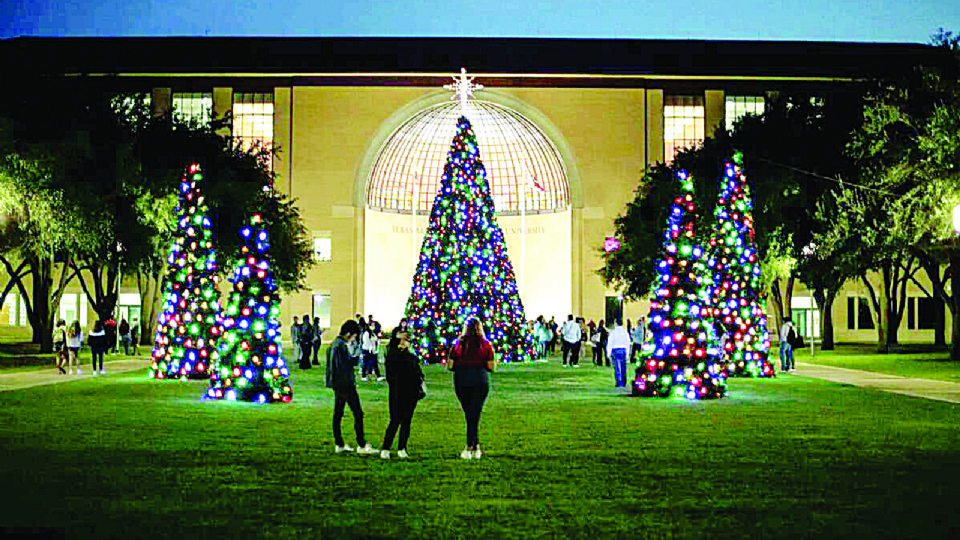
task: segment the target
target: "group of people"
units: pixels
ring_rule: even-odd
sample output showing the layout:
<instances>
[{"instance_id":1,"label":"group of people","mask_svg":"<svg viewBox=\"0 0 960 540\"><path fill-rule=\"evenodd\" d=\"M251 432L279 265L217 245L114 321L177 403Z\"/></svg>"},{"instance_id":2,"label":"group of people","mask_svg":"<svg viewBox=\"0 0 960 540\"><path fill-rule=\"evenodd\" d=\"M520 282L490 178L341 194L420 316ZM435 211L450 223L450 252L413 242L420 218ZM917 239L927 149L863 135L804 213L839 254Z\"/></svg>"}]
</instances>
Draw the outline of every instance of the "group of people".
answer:
<instances>
[{"instance_id":1,"label":"group of people","mask_svg":"<svg viewBox=\"0 0 960 540\"><path fill-rule=\"evenodd\" d=\"M356 388L355 370L365 353L362 343L363 332L375 333L372 317L365 330L357 320L346 320L327 352L326 385L334 391L335 399L333 418L333 430L336 453L355 451L360 454L373 454L378 451L366 439L364 429L364 415ZM481 320L472 317L465 324L461 335L450 349L446 365L454 374L454 388L466 419L466 446L459 456L463 459L480 459L482 455L478 434L481 412L489 390L488 373L494 370L493 346L485 338ZM394 330L388 344L385 364L390 418L379 453L382 459L389 459L392 445L398 430L397 457L408 458L407 448L413 416L418 402L427 395L420 361L411 350L409 328L404 320ZM348 446L342 437L341 424L347 406L353 415L357 447Z\"/></svg>"},{"instance_id":2,"label":"group of people","mask_svg":"<svg viewBox=\"0 0 960 540\"><path fill-rule=\"evenodd\" d=\"M319 365L318 355L321 344L322 334L324 330L320 326L320 321L319 317L313 317L313 325L309 315L304 315L302 324L296 315L293 318L290 333L293 350L293 356L297 361L299 369L308 369L313 365Z\"/></svg>"},{"instance_id":3,"label":"group of people","mask_svg":"<svg viewBox=\"0 0 960 540\"><path fill-rule=\"evenodd\" d=\"M78 320L73 320L69 326L63 319L59 319L53 331L53 342L56 358L56 367L59 374L83 374L82 369L79 364L79 351L85 344L91 349L93 375L106 374L103 362L105 353L118 351L118 334L125 354L129 356L132 345L134 354L138 354L139 332L139 322L132 325L122 318L119 324L110 316L106 321L97 320L85 337Z\"/></svg>"}]
</instances>

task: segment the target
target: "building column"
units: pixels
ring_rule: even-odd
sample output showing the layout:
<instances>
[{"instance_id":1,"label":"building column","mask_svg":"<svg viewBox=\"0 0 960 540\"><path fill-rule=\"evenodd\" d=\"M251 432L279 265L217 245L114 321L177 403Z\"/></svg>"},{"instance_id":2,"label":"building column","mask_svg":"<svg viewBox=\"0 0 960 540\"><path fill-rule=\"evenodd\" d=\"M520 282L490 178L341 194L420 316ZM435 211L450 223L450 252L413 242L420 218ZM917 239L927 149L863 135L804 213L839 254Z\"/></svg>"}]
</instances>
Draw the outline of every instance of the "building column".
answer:
<instances>
[{"instance_id":1,"label":"building column","mask_svg":"<svg viewBox=\"0 0 960 540\"><path fill-rule=\"evenodd\" d=\"M228 87L213 87L213 118L220 119L232 112L233 105L232 88ZM219 135L232 136L227 127L217 131Z\"/></svg>"},{"instance_id":2,"label":"building column","mask_svg":"<svg viewBox=\"0 0 960 540\"><path fill-rule=\"evenodd\" d=\"M646 89L646 105L645 109L646 113L645 133L646 161L647 166L651 166L656 163L664 161L664 97L663 90L659 89Z\"/></svg>"},{"instance_id":3,"label":"building column","mask_svg":"<svg viewBox=\"0 0 960 540\"><path fill-rule=\"evenodd\" d=\"M275 188L292 198L292 155L293 147L291 143L292 133L292 93L290 87L276 87L274 91L273 144L274 151L273 158L273 171L279 175L279 181Z\"/></svg>"},{"instance_id":4,"label":"building column","mask_svg":"<svg viewBox=\"0 0 960 540\"><path fill-rule=\"evenodd\" d=\"M721 90L705 90L705 129L704 133L706 138L712 138L717 128L725 126L725 93Z\"/></svg>"},{"instance_id":5,"label":"building column","mask_svg":"<svg viewBox=\"0 0 960 540\"><path fill-rule=\"evenodd\" d=\"M153 88L151 98L151 103L152 113L154 117L159 117L163 116L171 109L172 99L172 88Z\"/></svg>"}]
</instances>

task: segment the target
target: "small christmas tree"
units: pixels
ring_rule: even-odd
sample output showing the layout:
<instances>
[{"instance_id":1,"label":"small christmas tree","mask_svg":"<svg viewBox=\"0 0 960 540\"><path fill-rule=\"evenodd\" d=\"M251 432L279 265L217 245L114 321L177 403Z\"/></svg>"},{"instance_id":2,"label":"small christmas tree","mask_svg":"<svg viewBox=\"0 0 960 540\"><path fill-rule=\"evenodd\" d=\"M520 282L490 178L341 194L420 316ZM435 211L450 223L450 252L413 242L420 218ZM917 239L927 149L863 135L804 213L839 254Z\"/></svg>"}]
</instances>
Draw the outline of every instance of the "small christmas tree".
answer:
<instances>
[{"instance_id":1,"label":"small christmas tree","mask_svg":"<svg viewBox=\"0 0 960 540\"><path fill-rule=\"evenodd\" d=\"M770 343L765 306L759 294L761 286L761 270L754 242L754 231L752 215L752 203L746 178L742 171L742 155L738 151L731 160L724 163L724 176L720 181L720 191L715 215L717 222L716 234L710 239L711 263L714 273L713 303L718 322L728 333L723 352L722 363L728 375L762 377L775 375L774 369L768 358Z\"/></svg>"},{"instance_id":2,"label":"small christmas tree","mask_svg":"<svg viewBox=\"0 0 960 540\"><path fill-rule=\"evenodd\" d=\"M164 277L163 294L165 306L159 317L149 377L159 379L182 378L204 378L208 376L208 368L216 359L215 345L222 329L219 321L220 297L216 284L217 263L212 241L212 224L198 184L204 179L199 165L193 163L181 182L180 205L177 209L178 229L171 243L167 260L168 267Z\"/></svg>"},{"instance_id":3,"label":"small christmas tree","mask_svg":"<svg viewBox=\"0 0 960 540\"><path fill-rule=\"evenodd\" d=\"M655 267L659 275L648 318L651 331L649 341L643 344L635 379L633 383L633 394L643 396L671 396L701 399L719 398L725 395L726 378L718 362L719 350L713 327L711 299L711 282L705 259L706 255L702 247L696 243L694 189L693 180L682 170L676 175L680 188L680 195L676 197L670 211L663 250L663 257Z\"/></svg>"},{"instance_id":4,"label":"small christmas tree","mask_svg":"<svg viewBox=\"0 0 960 540\"><path fill-rule=\"evenodd\" d=\"M254 215L240 231L243 240L239 257L230 280L234 287L229 297L223 319L224 332L218 347L218 362L211 371L207 398L250 401L259 403L291 401L293 394L289 379L289 372L282 354L279 327L280 308L270 264L268 236L260 215Z\"/></svg>"},{"instance_id":5,"label":"small christmas tree","mask_svg":"<svg viewBox=\"0 0 960 540\"><path fill-rule=\"evenodd\" d=\"M519 296L513 269L507 255L503 234L498 224L485 170L470 122L466 117L460 117L441 180L441 187L435 199L405 312L413 333L412 347L418 356L428 362L442 362L468 317L478 316L500 362L532 361L533 340L525 325L524 310Z\"/></svg>"}]
</instances>

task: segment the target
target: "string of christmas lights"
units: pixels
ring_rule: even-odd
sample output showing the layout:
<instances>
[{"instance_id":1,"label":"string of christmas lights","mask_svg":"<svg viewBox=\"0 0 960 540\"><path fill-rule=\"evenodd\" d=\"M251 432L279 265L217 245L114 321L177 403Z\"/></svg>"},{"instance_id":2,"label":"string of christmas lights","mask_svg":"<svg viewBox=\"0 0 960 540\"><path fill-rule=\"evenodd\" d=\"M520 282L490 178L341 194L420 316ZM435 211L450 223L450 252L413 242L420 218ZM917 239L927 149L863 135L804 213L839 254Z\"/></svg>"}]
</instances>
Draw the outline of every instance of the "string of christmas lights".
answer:
<instances>
[{"instance_id":1,"label":"string of christmas lights","mask_svg":"<svg viewBox=\"0 0 960 540\"><path fill-rule=\"evenodd\" d=\"M180 204L177 210L178 229L170 244L163 288L164 308L159 317L149 377L159 379L207 378L210 364L216 362L215 346L222 330L219 318L220 296L216 284L217 263L213 243L212 224L199 185L203 178L199 164L192 164L182 179L180 189Z\"/></svg>"},{"instance_id":2,"label":"string of christmas lights","mask_svg":"<svg viewBox=\"0 0 960 540\"><path fill-rule=\"evenodd\" d=\"M475 136L468 118L461 116L458 121L457 132L451 144L441 181L441 187L435 199L422 246L405 315L411 324L413 352L426 362L445 362L447 351L459 334L466 319L472 316L479 317L497 356L503 363L533 361L533 336L526 330L524 310L519 296L514 272L508 257L502 231L497 222L491 193Z\"/></svg>"},{"instance_id":3,"label":"string of christmas lights","mask_svg":"<svg viewBox=\"0 0 960 540\"><path fill-rule=\"evenodd\" d=\"M218 361L210 372L210 386L205 394L207 398L249 401L259 403L292 401L293 393L289 380L289 371L282 354L279 326L280 314L279 301L270 265L268 233L263 227L261 215L253 215L239 232L243 240L233 274L229 281L234 285L223 314L223 334L218 346Z\"/></svg>"},{"instance_id":4,"label":"string of christmas lights","mask_svg":"<svg viewBox=\"0 0 960 540\"><path fill-rule=\"evenodd\" d=\"M691 177L683 170L676 175L680 193L672 204L664 237L663 256L656 266L659 277L656 283L649 316L650 338L642 346L632 390L633 395L650 397L654 396L693 399L710 399L723 397L726 392L726 377L719 362L720 351L713 325L712 288L712 277L706 264L707 255L702 247L696 243L694 185Z\"/></svg>"},{"instance_id":5,"label":"string of christmas lights","mask_svg":"<svg viewBox=\"0 0 960 540\"><path fill-rule=\"evenodd\" d=\"M722 365L727 375L763 377L775 376L775 370L768 358L770 344L765 305L760 295L762 273L754 240L754 228L752 214L752 200L746 178L742 170L742 153L736 152L733 159L724 163L724 175L720 182L720 193L715 213L717 228L709 243L711 254L709 265L714 272L713 304L717 321L728 333L722 353Z\"/></svg>"}]
</instances>

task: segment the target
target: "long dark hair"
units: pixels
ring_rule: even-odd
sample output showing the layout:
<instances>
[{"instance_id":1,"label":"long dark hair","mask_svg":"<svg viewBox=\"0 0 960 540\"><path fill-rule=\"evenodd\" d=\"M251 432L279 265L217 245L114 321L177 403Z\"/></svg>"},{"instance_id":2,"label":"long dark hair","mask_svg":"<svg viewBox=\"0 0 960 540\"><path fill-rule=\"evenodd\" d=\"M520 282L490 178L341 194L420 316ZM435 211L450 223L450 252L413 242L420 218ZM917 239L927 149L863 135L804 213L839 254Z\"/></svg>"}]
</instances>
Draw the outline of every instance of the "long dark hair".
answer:
<instances>
[{"instance_id":1,"label":"long dark hair","mask_svg":"<svg viewBox=\"0 0 960 540\"><path fill-rule=\"evenodd\" d=\"M485 339L484 330L479 318L471 317L464 324L462 333L459 339L462 348L462 352L464 356L468 355L474 351L480 349L482 343Z\"/></svg>"}]
</instances>

